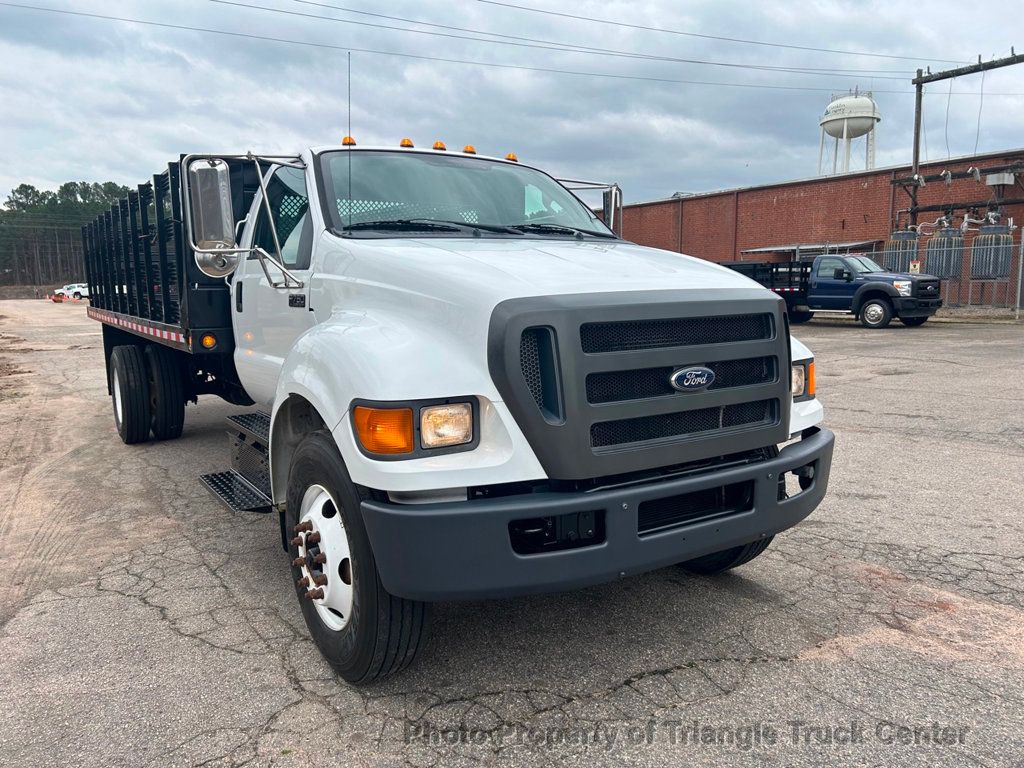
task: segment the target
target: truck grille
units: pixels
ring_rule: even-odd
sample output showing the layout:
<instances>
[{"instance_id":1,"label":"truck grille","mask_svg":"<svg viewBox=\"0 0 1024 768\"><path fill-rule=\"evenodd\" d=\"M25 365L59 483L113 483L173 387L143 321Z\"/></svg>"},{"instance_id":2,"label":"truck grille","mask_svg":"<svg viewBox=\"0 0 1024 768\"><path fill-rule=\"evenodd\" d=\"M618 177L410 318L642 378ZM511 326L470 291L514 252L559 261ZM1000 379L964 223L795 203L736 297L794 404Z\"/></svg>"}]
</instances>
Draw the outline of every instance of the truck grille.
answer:
<instances>
[{"instance_id":1,"label":"truck grille","mask_svg":"<svg viewBox=\"0 0 1024 768\"><path fill-rule=\"evenodd\" d=\"M771 338L773 331L771 314L763 314L663 319L644 321L586 323L579 329L583 352L590 354L681 346L703 345Z\"/></svg>"},{"instance_id":2,"label":"truck grille","mask_svg":"<svg viewBox=\"0 0 1024 768\"><path fill-rule=\"evenodd\" d=\"M495 384L551 480L590 479L680 464L781 443L788 438L788 379L789 353L784 321L784 305L778 297L743 289L735 291L659 291L638 297L632 293L514 299L498 304L491 319L488 362ZM671 375L680 368L700 365L712 369L716 380L703 391L679 392L670 385Z\"/></svg>"},{"instance_id":3,"label":"truck grille","mask_svg":"<svg viewBox=\"0 0 1024 768\"><path fill-rule=\"evenodd\" d=\"M777 400L761 400L739 404L702 408L661 415L595 423L591 427L591 445L596 448L674 437L690 436L713 430L723 430L774 422Z\"/></svg>"},{"instance_id":4,"label":"truck grille","mask_svg":"<svg viewBox=\"0 0 1024 768\"><path fill-rule=\"evenodd\" d=\"M627 371L600 372L588 375L586 380L587 398L588 402L597 404L667 396L686 396L671 386L669 379L675 369L670 366ZM776 380L776 361L774 357L766 356L748 359L700 363L715 373L714 382L708 387L709 391L767 383Z\"/></svg>"},{"instance_id":5,"label":"truck grille","mask_svg":"<svg viewBox=\"0 0 1024 768\"><path fill-rule=\"evenodd\" d=\"M938 298L940 293L940 285L938 280L920 280L915 282L916 292L916 296L923 298Z\"/></svg>"}]
</instances>

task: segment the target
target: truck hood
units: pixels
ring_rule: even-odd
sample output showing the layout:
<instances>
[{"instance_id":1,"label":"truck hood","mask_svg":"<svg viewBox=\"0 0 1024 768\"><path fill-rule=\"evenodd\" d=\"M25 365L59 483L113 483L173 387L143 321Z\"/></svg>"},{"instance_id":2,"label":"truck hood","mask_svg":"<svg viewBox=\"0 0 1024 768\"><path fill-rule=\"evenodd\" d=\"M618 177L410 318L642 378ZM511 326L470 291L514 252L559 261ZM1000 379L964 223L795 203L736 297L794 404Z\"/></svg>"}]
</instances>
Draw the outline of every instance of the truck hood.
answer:
<instances>
[{"instance_id":1,"label":"truck hood","mask_svg":"<svg viewBox=\"0 0 1024 768\"><path fill-rule=\"evenodd\" d=\"M894 273L890 272L873 272L871 273L863 273L861 276L868 280L874 280L891 283L896 280L908 280L912 281L925 280L937 280L938 278L929 274Z\"/></svg>"},{"instance_id":2,"label":"truck hood","mask_svg":"<svg viewBox=\"0 0 1024 768\"><path fill-rule=\"evenodd\" d=\"M326 262L327 272L338 272L349 278L461 303L474 296L495 302L509 298L529 296L640 290L702 289L764 289L752 280L719 265L673 252L645 247L622 241L551 239L486 239L450 238L347 240L332 238L338 246L348 251L348 258L333 268Z\"/></svg>"}]
</instances>

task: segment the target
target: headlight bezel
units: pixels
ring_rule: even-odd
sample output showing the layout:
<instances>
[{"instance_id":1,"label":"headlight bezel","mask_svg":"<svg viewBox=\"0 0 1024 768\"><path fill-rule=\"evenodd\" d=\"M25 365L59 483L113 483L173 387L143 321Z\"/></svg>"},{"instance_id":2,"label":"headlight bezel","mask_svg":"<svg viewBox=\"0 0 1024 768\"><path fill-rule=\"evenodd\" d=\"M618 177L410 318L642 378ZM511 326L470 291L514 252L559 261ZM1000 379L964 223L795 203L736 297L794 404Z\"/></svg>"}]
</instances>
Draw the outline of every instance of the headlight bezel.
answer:
<instances>
[{"instance_id":1,"label":"headlight bezel","mask_svg":"<svg viewBox=\"0 0 1024 768\"><path fill-rule=\"evenodd\" d=\"M893 280L893 286L900 297L908 297L912 296L913 286L913 280Z\"/></svg>"},{"instance_id":2,"label":"headlight bezel","mask_svg":"<svg viewBox=\"0 0 1024 768\"><path fill-rule=\"evenodd\" d=\"M471 451L478 447L480 439L479 399L475 396L456 396L444 398L437 398L407 401L386 401L355 399L350 403L349 418L353 434L353 439L360 453L369 458L380 461L397 461L433 457L447 454ZM356 407L364 407L384 410L397 409L411 409L413 425L413 450L403 453L375 453L365 447L356 428L355 411ZM431 407L468 404L470 411L472 438L467 442L435 447L427 447L424 443L422 433L423 412Z\"/></svg>"},{"instance_id":3,"label":"headlight bezel","mask_svg":"<svg viewBox=\"0 0 1024 768\"><path fill-rule=\"evenodd\" d=\"M793 402L803 402L815 399L816 395L815 361L813 357L794 361L791 363L790 389ZM800 369L803 379L803 386L800 394L794 394L794 372Z\"/></svg>"}]
</instances>

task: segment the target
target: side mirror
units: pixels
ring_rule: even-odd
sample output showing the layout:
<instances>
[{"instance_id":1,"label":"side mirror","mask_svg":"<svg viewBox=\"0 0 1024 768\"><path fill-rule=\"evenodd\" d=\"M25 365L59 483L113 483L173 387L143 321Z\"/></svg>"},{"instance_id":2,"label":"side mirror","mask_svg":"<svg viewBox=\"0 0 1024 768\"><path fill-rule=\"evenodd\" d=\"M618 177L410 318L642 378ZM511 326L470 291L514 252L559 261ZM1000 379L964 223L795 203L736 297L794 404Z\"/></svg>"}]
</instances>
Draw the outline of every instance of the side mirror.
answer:
<instances>
[{"instance_id":1,"label":"side mirror","mask_svg":"<svg viewBox=\"0 0 1024 768\"><path fill-rule=\"evenodd\" d=\"M833 279L851 281L852 279L852 273L844 268L835 268L833 275Z\"/></svg>"},{"instance_id":2,"label":"side mirror","mask_svg":"<svg viewBox=\"0 0 1024 768\"><path fill-rule=\"evenodd\" d=\"M213 277L223 277L234 271L239 261L239 253L217 253L217 251L229 251L236 248L235 231L229 168L225 160L214 158L200 158L192 161L187 170L188 175L191 233L191 239L196 249L196 264L204 274Z\"/></svg>"}]
</instances>

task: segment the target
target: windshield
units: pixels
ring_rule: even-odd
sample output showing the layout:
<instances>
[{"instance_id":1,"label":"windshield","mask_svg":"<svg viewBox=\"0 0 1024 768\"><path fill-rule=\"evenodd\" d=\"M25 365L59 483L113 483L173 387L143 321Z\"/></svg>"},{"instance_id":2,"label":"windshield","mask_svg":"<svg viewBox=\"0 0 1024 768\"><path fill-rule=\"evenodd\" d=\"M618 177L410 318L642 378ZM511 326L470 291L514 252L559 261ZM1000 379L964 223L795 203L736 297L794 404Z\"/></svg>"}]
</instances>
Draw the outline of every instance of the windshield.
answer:
<instances>
[{"instance_id":1,"label":"windshield","mask_svg":"<svg viewBox=\"0 0 1024 768\"><path fill-rule=\"evenodd\" d=\"M885 272L884 268L866 256L854 256L847 259L854 271L860 273L866 273Z\"/></svg>"},{"instance_id":2,"label":"windshield","mask_svg":"<svg viewBox=\"0 0 1024 768\"><path fill-rule=\"evenodd\" d=\"M425 233L454 237L462 236L563 237L595 236L604 238L615 237L596 216L572 194L544 173L514 164L463 156L366 150L327 152L320 157L327 215L337 233L354 236L421 236Z\"/></svg>"}]
</instances>

